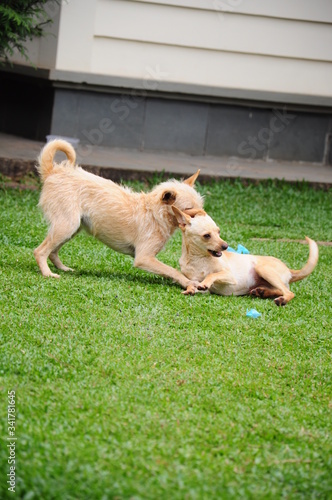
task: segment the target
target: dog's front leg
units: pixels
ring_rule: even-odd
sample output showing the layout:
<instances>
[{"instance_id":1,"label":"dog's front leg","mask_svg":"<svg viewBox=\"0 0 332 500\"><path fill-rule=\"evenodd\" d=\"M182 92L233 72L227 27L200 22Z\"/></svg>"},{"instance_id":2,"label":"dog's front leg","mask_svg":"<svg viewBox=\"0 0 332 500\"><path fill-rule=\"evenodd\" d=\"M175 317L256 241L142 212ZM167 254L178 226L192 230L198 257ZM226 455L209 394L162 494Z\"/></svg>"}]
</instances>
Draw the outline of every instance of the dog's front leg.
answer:
<instances>
[{"instance_id":1,"label":"dog's front leg","mask_svg":"<svg viewBox=\"0 0 332 500\"><path fill-rule=\"evenodd\" d=\"M143 255L136 255L134 265L136 267L152 273L160 275L166 278L170 278L174 281L180 284L182 288L186 289L190 285L196 287L200 284L198 282L194 282L185 277L181 272L159 261L156 257Z\"/></svg>"},{"instance_id":2,"label":"dog's front leg","mask_svg":"<svg viewBox=\"0 0 332 500\"><path fill-rule=\"evenodd\" d=\"M198 286L198 290L203 290L210 289L213 284L217 282L227 285L236 285L237 283L236 279L234 277L230 271L227 270L219 272L209 274Z\"/></svg>"},{"instance_id":3,"label":"dog's front leg","mask_svg":"<svg viewBox=\"0 0 332 500\"><path fill-rule=\"evenodd\" d=\"M205 291L210 289L214 283L218 282L224 284L232 285L236 285L237 281L229 271L221 271L221 272L209 274L202 282L197 285L195 283L194 286L190 283L187 288L183 293L186 295L194 295L198 291Z\"/></svg>"}]
</instances>

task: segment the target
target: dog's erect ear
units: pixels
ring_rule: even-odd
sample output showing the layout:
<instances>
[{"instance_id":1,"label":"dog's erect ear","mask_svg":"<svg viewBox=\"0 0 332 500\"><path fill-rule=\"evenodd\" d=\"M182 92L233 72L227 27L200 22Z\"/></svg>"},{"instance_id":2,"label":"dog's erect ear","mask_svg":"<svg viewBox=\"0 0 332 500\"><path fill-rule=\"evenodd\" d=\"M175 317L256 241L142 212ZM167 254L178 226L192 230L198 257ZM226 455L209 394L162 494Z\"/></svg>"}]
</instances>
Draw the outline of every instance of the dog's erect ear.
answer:
<instances>
[{"instance_id":1,"label":"dog's erect ear","mask_svg":"<svg viewBox=\"0 0 332 500\"><path fill-rule=\"evenodd\" d=\"M164 191L162 195L162 200L164 203L172 205L175 201L176 199L176 195L175 191L167 190L168 191Z\"/></svg>"},{"instance_id":2,"label":"dog's erect ear","mask_svg":"<svg viewBox=\"0 0 332 500\"><path fill-rule=\"evenodd\" d=\"M178 222L180 227L183 228L187 225L191 225L191 217L187 215L174 206L172 206L172 209L175 216Z\"/></svg>"},{"instance_id":3,"label":"dog's erect ear","mask_svg":"<svg viewBox=\"0 0 332 500\"><path fill-rule=\"evenodd\" d=\"M187 179L183 181L186 184L192 187L193 187L196 180L200 172L200 168L197 172Z\"/></svg>"}]
</instances>

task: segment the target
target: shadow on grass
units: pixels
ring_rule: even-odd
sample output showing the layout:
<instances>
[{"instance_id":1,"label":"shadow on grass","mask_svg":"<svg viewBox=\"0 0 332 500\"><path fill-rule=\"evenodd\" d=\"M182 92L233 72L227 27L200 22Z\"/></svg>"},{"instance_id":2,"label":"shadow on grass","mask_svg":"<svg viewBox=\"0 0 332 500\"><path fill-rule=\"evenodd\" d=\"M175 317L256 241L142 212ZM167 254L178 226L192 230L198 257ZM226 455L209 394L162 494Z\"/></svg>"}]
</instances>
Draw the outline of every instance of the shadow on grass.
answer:
<instances>
[{"instance_id":1,"label":"shadow on grass","mask_svg":"<svg viewBox=\"0 0 332 500\"><path fill-rule=\"evenodd\" d=\"M124 286L127 285L131 286L138 285L150 288L156 290L158 289L163 290L169 289L176 290L181 294L182 288L177 284L166 278L157 275L142 273L134 268L132 270L124 271L101 270L84 268L74 269L74 272L65 272L57 269L51 263L50 268L60 275L61 279L49 278L50 281L61 283L64 278L68 284L71 279L75 285L81 280L83 287L88 283L81 279L90 278L94 280L102 280L114 283L118 283ZM34 262L25 262L20 265L19 263L6 263L6 267L9 267L14 270L19 269L32 275L46 281L47 279L42 276L37 266ZM254 307L262 301L273 303L273 299L265 299L249 296L251 295L243 295L241 298L246 298L246 305ZM208 291L195 294L196 298L209 295ZM228 298L220 298L225 304ZM240 302L240 297L236 300ZM215 297L218 295L211 294Z\"/></svg>"},{"instance_id":2,"label":"shadow on grass","mask_svg":"<svg viewBox=\"0 0 332 500\"><path fill-rule=\"evenodd\" d=\"M74 273L70 273L70 276L78 279L80 277L88 277L101 278L108 279L113 281L117 280L126 281L131 283L138 282L145 285L165 285L180 288L178 284L172 282L172 281L157 275L149 275L131 274L127 272L123 272L115 271L117 272L96 270L80 269L75 269ZM67 274L68 276L69 273L64 273L60 271L61 275Z\"/></svg>"},{"instance_id":3,"label":"shadow on grass","mask_svg":"<svg viewBox=\"0 0 332 500\"><path fill-rule=\"evenodd\" d=\"M139 271L130 273L130 271L126 272L107 270L96 270L84 268L74 268L74 272L66 272L56 269L54 265L50 265L51 270L63 277L67 277L76 281L80 278L95 278L106 279L112 281L118 281L132 283L138 283L142 285L151 286L157 285L160 286L164 286L181 289L179 285L166 278L157 275L140 273ZM31 261L31 262L26 261L19 263L7 262L5 266L14 270L20 269L21 271L30 273L34 276L38 275L43 278L36 263Z\"/></svg>"}]
</instances>

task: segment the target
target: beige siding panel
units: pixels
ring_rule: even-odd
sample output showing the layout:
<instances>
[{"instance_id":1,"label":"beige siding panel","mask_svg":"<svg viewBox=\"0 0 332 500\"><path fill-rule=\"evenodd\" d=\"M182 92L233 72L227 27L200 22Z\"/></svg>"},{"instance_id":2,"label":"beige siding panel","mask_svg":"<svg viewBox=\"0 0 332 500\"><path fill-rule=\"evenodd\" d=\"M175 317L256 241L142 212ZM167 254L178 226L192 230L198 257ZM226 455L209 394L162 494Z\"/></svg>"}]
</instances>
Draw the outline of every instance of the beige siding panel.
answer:
<instances>
[{"instance_id":1,"label":"beige siding panel","mask_svg":"<svg viewBox=\"0 0 332 500\"><path fill-rule=\"evenodd\" d=\"M71 71L82 71L91 72L91 53L93 44L94 30L94 22L98 0L89 0L84 2L77 0L66 0L69 2L63 4L61 9L57 56L56 63L56 69Z\"/></svg>"},{"instance_id":2,"label":"beige siding panel","mask_svg":"<svg viewBox=\"0 0 332 500\"><path fill-rule=\"evenodd\" d=\"M172 5L178 7L192 8L219 12L221 15L225 12L241 13L258 16L273 17L285 19L304 20L327 23L332 23L332 4L331 0L131 0L136 3L143 3L163 5Z\"/></svg>"},{"instance_id":3,"label":"beige siding panel","mask_svg":"<svg viewBox=\"0 0 332 500\"><path fill-rule=\"evenodd\" d=\"M332 26L308 22L296 22L272 18L258 17L225 13L222 19L213 11L204 11L160 5L156 5L120 0L99 0L96 16L94 34L98 36L172 45L210 49L215 50L308 59L332 61Z\"/></svg>"},{"instance_id":4,"label":"beige siding panel","mask_svg":"<svg viewBox=\"0 0 332 500\"><path fill-rule=\"evenodd\" d=\"M328 63L266 57L264 56L240 54L174 47L100 38L96 38L93 42L91 71L97 74L109 74L117 77L134 78L142 82L140 87L144 88L148 80L152 78L157 81L206 87L226 88L278 93L332 97L332 65Z\"/></svg>"}]
</instances>

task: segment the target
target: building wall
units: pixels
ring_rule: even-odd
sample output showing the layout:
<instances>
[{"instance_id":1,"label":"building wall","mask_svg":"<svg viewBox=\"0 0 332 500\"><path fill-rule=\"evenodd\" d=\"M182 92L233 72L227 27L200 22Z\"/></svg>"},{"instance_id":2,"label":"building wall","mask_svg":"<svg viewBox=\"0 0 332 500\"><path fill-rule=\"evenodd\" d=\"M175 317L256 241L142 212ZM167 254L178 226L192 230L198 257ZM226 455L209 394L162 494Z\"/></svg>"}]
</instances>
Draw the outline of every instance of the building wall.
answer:
<instances>
[{"instance_id":1,"label":"building wall","mask_svg":"<svg viewBox=\"0 0 332 500\"><path fill-rule=\"evenodd\" d=\"M332 164L332 0L324 0L155 0L63 0L61 7L50 7L50 15L54 20L51 34L29 44L30 56L37 68L45 70L39 79L30 74L31 97L40 93L40 80L47 79L49 86L44 89L45 101L35 114L36 126L31 127L29 100L18 107L20 127L17 132L43 140L46 133L77 137L85 144L153 150L176 151L194 155L232 156L256 159L291 160ZM19 92L20 78L11 74L0 97L6 110L0 118L0 129L14 133L10 110L15 107L18 93L24 98L27 82ZM16 56L13 61L25 66L26 62Z\"/></svg>"},{"instance_id":2,"label":"building wall","mask_svg":"<svg viewBox=\"0 0 332 500\"><path fill-rule=\"evenodd\" d=\"M175 92L196 95L231 97L279 102L301 103L332 106L332 0L270 0L83 0L64 0L61 9L59 27L56 22L53 29L58 31L58 35L55 58L54 37L31 44L34 62L51 69L51 79L58 80L120 86L130 88L148 88L150 81L157 82L159 91ZM53 6L55 20L58 14ZM47 58L48 51L52 57Z\"/></svg>"}]
</instances>

